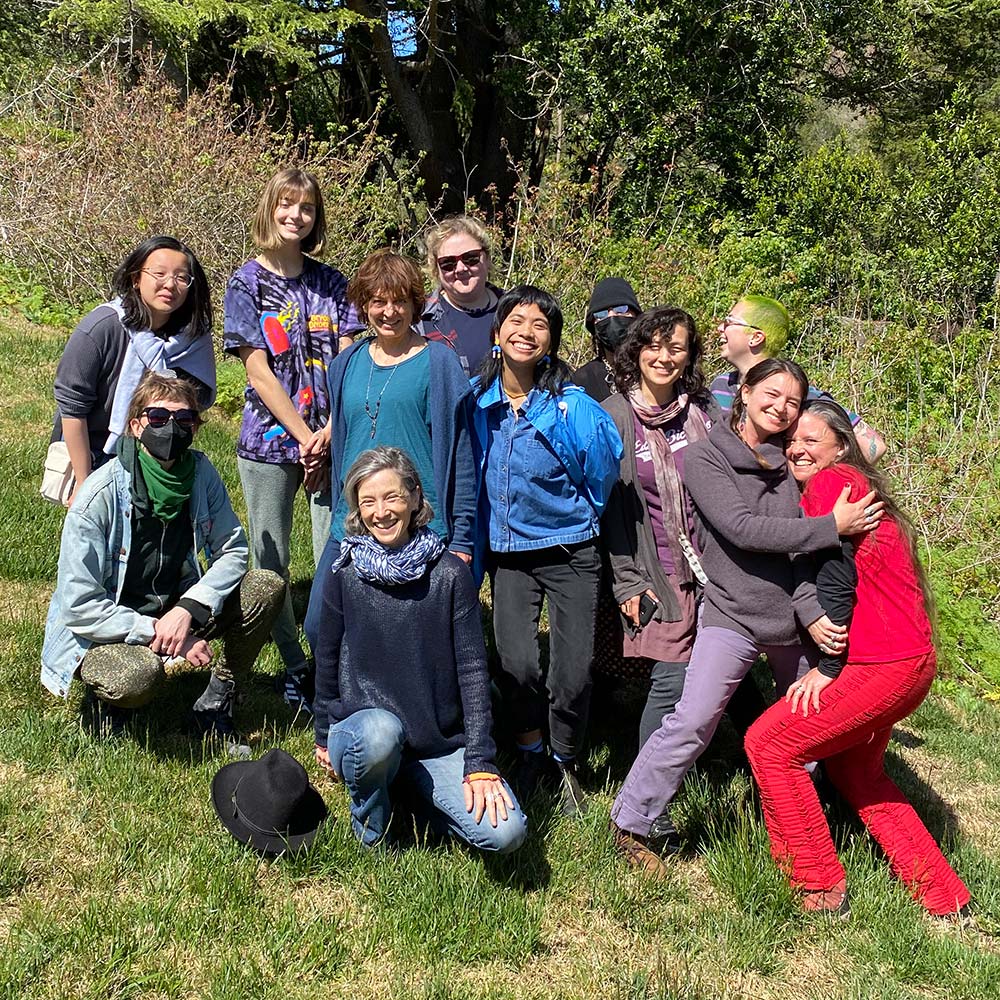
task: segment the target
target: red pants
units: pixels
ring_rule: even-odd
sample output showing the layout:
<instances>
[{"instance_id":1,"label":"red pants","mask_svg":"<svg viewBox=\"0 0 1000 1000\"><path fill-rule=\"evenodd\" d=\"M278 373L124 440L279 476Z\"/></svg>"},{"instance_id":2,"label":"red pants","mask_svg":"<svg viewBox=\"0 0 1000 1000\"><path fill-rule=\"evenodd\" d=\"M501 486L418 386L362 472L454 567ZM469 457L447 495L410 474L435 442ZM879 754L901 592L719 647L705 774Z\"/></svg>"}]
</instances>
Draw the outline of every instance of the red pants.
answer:
<instances>
[{"instance_id":1,"label":"red pants","mask_svg":"<svg viewBox=\"0 0 1000 1000\"><path fill-rule=\"evenodd\" d=\"M910 804L884 771L884 755L894 723L910 714L925 699L935 672L934 652L919 657L882 664L847 664L839 677L820 693L820 713L793 714L783 699L769 709L749 730L744 744L761 792L764 815L771 841L772 856L788 874L795 888L827 890L845 878L813 783L803 764L822 759L827 774L883 849L895 872L921 904L933 914L953 913L969 901L970 893L950 865Z\"/></svg>"}]
</instances>

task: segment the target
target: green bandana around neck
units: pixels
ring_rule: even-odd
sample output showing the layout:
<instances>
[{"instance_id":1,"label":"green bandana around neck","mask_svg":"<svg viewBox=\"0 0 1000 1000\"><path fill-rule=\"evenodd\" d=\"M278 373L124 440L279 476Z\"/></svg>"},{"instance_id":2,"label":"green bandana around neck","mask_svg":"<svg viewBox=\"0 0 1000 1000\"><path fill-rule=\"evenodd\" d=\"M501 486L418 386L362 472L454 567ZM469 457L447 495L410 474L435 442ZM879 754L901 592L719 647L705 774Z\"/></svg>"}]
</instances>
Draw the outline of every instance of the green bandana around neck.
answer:
<instances>
[{"instance_id":1,"label":"green bandana around neck","mask_svg":"<svg viewBox=\"0 0 1000 1000\"><path fill-rule=\"evenodd\" d=\"M166 469L140 446L137 448L140 465L154 515L164 521L171 521L179 515L192 494L196 465L194 455L189 451L176 461L170 469Z\"/></svg>"}]
</instances>

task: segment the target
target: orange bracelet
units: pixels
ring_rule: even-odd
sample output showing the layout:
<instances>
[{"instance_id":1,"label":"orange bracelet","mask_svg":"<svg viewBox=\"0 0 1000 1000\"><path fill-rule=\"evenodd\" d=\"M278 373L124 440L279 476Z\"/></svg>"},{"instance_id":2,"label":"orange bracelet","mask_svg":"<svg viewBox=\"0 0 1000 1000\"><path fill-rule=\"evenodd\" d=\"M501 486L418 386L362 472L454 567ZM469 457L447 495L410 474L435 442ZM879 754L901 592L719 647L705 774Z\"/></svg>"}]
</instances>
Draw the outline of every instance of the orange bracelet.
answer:
<instances>
[{"instance_id":1,"label":"orange bracelet","mask_svg":"<svg viewBox=\"0 0 1000 1000\"><path fill-rule=\"evenodd\" d=\"M474 772L462 778L464 783L468 783L474 780L500 780L499 775L488 772Z\"/></svg>"}]
</instances>

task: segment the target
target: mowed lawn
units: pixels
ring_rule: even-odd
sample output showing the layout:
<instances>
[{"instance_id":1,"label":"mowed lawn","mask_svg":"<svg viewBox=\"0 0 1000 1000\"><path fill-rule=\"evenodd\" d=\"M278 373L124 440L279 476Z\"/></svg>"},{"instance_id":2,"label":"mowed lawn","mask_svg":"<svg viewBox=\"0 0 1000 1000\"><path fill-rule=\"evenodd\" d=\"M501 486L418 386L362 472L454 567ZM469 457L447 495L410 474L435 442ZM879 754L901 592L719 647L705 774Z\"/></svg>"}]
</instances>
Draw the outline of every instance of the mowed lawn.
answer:
<instances>
[{"instance_id":1,"label":"mowed lawn","mask_svg":"<svg viewBox=\"0 0 1000 1000\"><path fill-rule=\"evenodd\" d=\"M51 382L66 333L0 316L0 442L3 476L0 516L3 629L0 638L0 992L3 998L219 998L580 998L977 998L1000 996L1000 783L1000 713L971 695L932 696L890 744L889 766L971 888L979 927L966 931L934 924L909 899L855 819L834 807L834 829L849 875L854 913L848 922L804 917L771 862L756 796L746 775L733 769L735 738L724 731L677 808L689 849L664 883L652 884L630 870L610 847L606 826L612 795L632 759L641 691L601 697L595 707L590 814L580 823L557 818L545 797L528 803L532 837L512 859L484 859L456 846L421 846L406 838L401 846L363 853L350 834L345 790L325 780L312 762L312 728L294 719L271 687L279 662L269 646L237 712L257 755L277 744L304 761L330 808L332 818L303 860L263 863L224 833L209 804L210 779L223 761L189 735L187 711L206 679L203 672L177 677L123 737L101 740L81 722L79 690L65 703L51 698L37 682L45 610L55 574L63 513L38 498L37 485L52 415ZM221 469L241 510L233 451L235 425L215 413L198 441ZM295 576L296 601L304 603L309 573L305 511L298 511Z\"/></svg>"}]
</instances>

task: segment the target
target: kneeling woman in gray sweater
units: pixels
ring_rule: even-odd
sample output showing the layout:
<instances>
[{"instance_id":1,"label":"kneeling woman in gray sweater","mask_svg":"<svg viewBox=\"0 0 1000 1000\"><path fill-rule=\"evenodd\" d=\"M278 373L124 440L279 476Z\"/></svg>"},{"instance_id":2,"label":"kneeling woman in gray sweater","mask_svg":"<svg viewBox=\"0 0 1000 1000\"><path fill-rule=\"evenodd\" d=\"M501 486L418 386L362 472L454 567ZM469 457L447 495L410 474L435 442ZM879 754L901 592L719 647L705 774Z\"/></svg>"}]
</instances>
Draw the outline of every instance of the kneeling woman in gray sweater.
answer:
<instances>
[{"instance_id":1,"label":"kneeling woman in gray sweater","mask_svg":"<svg viewBox=\"0 0 1000 1000\"><path fill-rule=\"evenodd\" d=\"M712 738L729 699L760 653L766 653L780 694L815 662L814 647L806 645L806 630L822 650L840 651L844 642L844 627L833 625L818 603L810 568L789 556L839 545L839 537L874 529L881 505L872 493L855 503L847 503L847 489L828 516L802 518L796 481L788 474L782 436L796 418L809 387L801 367L783 359L768 359L750 369L734 402L731 421L714 425L706 439L689 446L685 460L685 484L709 532L701 563L708 577L703 613L680 702L643 746L612 809L612 832L617 843L633 863L656 875L663 871L657 851L677 848L677 836L666 812L685 775Z\"/></svg>"},{"instance_id":2,"label":"kneeling woman in gray sweater","mask_svg":"<svg viewBox=\"0 0 1000 1000\"><path fill-rule=\"evenodd\" d=\"M361 453L348 472L343 490L348 506L344 538L332 572L323 583L323 611L316 652L315 732L317 762L344 781L350 793L353 830L366 847L386 837L392 813L391 793L404 792L420 817L439 833L450 833L480 849L504 853L518 848L526 836L526 819L495 763L489 684L478 597L469 569L427 526L433 516L411 458L400 449L383 446Z\"/></svg>"}]
</instances>

